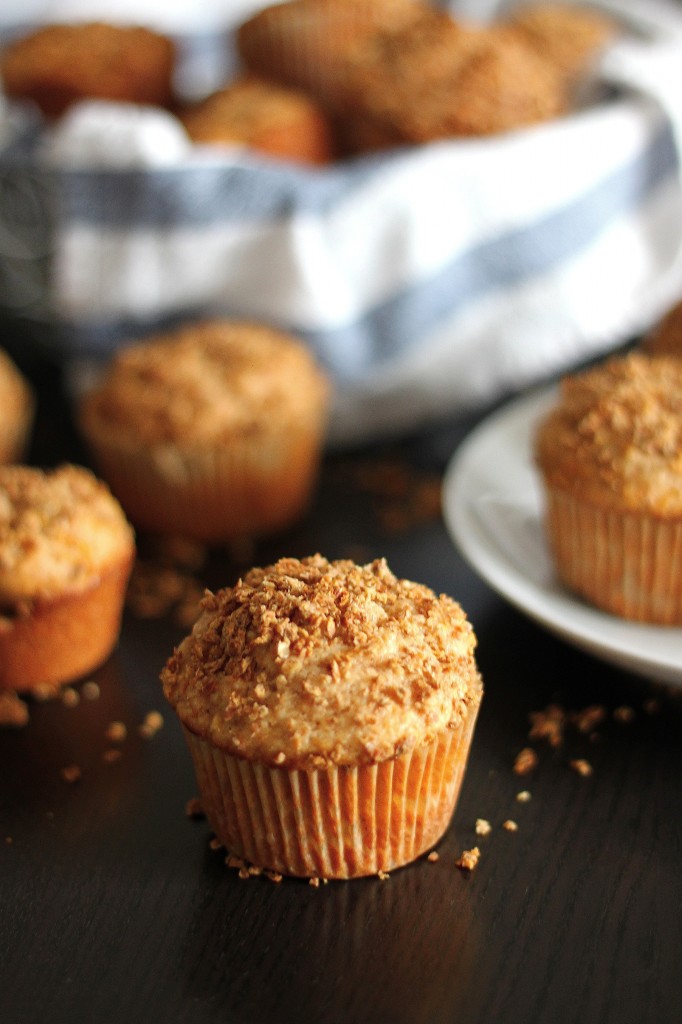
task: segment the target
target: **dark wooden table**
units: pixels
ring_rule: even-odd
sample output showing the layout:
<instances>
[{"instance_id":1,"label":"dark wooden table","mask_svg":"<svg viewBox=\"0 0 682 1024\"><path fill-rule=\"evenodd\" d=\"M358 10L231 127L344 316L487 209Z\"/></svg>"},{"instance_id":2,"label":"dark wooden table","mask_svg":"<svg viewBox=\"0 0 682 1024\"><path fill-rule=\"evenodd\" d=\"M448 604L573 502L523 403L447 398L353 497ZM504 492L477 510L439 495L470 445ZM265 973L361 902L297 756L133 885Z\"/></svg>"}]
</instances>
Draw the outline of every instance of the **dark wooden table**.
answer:
<instances>
[{"instance_id":1,"label":"dark wooden table","mask_svg":"<svg viewBox=\"0 0 682 1024\"><path fill-rule=\"evenodd\" d=\"M461 422L399 444L327 458L316 503L300 528L255 548L254 562L320 551L329 557L386 558L395 572L457 597L475 626L486 691L460 803L435 863L424 859L388 877L312 887L304 881L240 877L211 846L207 824L187 818L184 807L196 788L178 724L164 706L158 671L184 632L171 617L146 621L127 612L119 649L94 676L102 695L69 708L60 702L34 703L26 729L0 731L0 1023L5 1024L104 1024L164 1022L263 1024L310 1021L320 1024L578 1024L676 1024L682 1020L682 906L681 707L677 694L603 664L555 639L510 608L463 564L437 515L429 515L428 488L472 423ZM50 374L41 377L41 412L31 459L45 464L84 457ZM567 712L562 745L529 738L530 715L555 703ZM241 566L225 554L214 555L201 581L214 587L233 581ZM118 762L104 762L106 726L115 719L127 723L128 735ZM597 704L606 715L591 733L581 733L569 714ZM152 740L139 737L137 727L152 708L164 714L165 726ZM538 754L538 765L528 776L514 774L515 756L529 744ZM482 851L478 867L468 875L454 865L460 852L475 845ZM70 785L59 773L69 763L81 767L82 779ZM593 773L584 777L569 766L576 759L588 760ZM415 515L407 499L422 486L424 502ZM475 835L478 818L491 822L490 835ZM406 495L396 465L409 468ZM503 829L506 819L518 823L517 832ZM524 789L532 794L525 804L515 798Z\"/></svg>"}]
</instances>

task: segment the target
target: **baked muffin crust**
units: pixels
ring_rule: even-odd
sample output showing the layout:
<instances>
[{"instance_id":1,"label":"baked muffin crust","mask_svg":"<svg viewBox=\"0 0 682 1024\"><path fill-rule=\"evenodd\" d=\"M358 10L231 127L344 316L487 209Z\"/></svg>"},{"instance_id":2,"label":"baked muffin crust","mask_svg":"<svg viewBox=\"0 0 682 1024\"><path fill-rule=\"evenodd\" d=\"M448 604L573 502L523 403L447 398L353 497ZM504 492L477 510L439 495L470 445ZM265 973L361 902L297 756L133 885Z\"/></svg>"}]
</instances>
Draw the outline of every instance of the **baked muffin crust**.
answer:
<instances>
[{"instance_id":1,"label":"baked muffin crust","mask_svg":"<svg viewBox=\"0 0 682 1024\"><path fill-rule=\"evenodd\" d=\"M105 425L117 434L119 444L129 436L134 446L171 444L182 449L199 448L205 444L219 445L239 435L254 436L267 429L269 409L276 405L281 424L299 421L301 389L306 391L305 409L321 406L327 399L328 383L304 345L294 337L259 324L231 321L215 321L193 324L166 335L159 335L118 351L102 383L84 400L83 419Z\"/></svg>"},{"instance_id":2,"label":"baked muffin crust","mask_svg":"<svg viewBox=\"0 0 682 1024\"><path fill-rule=\"evenodd\" d=\"M133 533L120 507L105 485L86 469L71 465L64 465L47 472L27 466L0 466L0 606L13 609L22 604L45 600L84 589L98 581L102 573L134 551Z\"/></svg>"},{"instance_id":3,"label":"baked muffin crust","mask_svg":"<svg viewBox=\"0 0 682 1024\"><path fill-rule=\"evenodd\" d=\"M444 729L458 727L471 704L478 704L482 684L474 660L475 635L460 606L448 596L437 596L425 586L396 578L382 559L361 567L348 560L331 562L319 555L303 559L283 558L273 566L253 569L233 587L205 595L202 613L191 635L177 648L161 675L165 693L186 728L229 753L272 766L301 769L373 763L389 759L428 741Z\"/></svg>"},{"instance_id":4,"label":"baked muffin crust","mask_svg":"<svg viewBox=\"0 0 682 1024\"><path fill-rule=\"evenodd\" d=\"M682 515L682 362L672 357L632 353L624 357L615 357L586 372L568 377L562 382L559 402L538 428L535 456L549 485L599 505L663 517Z\"/></svg>"}]
</instances>

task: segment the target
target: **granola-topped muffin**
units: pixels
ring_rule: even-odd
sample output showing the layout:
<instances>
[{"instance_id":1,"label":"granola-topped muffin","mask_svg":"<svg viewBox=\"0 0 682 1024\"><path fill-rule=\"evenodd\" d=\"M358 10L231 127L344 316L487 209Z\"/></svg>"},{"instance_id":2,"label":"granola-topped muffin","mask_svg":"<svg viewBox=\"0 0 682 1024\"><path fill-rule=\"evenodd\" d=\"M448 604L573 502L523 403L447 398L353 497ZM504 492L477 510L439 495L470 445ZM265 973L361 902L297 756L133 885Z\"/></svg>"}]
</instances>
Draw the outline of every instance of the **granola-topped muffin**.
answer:
<instances>
[{"instance_id":1,"label":"granola-topped muffin","mask_svg":"<svg viewBox=\"0 0 682 1024\"><path fill-rule=\"evenodd\" d=\"M84 399L79 420L101 472L135 524L147 531L216 543L281 530L303 514L315 482L326 424L329 384L305 345L295 337L261 324L224 320L189 324L119 350L99 383Z\"/></svg>"},{"instance_id":2,"label":"granola-topped muffin","mask_svg":"<svg viewBox=\"0 0 682 1024\"><path fill-rule=\"evenodd\" d=\"M0 464L15 462L20 460L25 452L33 420L34 400L30 386L6 352L0 348Z\"/></svg>"},{"instance_id":3,"label":"granola-topped muffin","mask_svg":"<svg viewBox=\"0 0 682 1024\"><path fill-rule=\"evenodd\" d=\"M196 768L201 797L211 825L228 849L258 865L289 874L348 877L390 870L416 858L440 838L448 826L460 788L482 690L474 655L475 635L459 604L420 584L396 578L382 559L361 567L348 560L331 562L318 555L300 560L286 557L266 568L255 568L234 586L206 596L195 628L176 650L161 674L165 693L183 725Z\"/></svg>"},{"instance_id":4,"label":"granola-topped muffin","mask_svg":"<svg viewBox=\"0 0 682 1024\"><path fill-rule=\"evenodd\" d=\"M432 9L413 19L407 27L376 32L348 53L343 72L344 124L349 147L357 152L455 137L495 134L544 121L559 114L565 107L565 92L553 68L511 31L498 26L476 27L460 24L444 11Z\"/></svg>"},{"instance_id":5,"label":"granola-topped muffin","mask_svg":"<svg viewBox=\"0 0 682 1024\"><path fill-rule=\"evenodd\" d=\"M333 131L327 115L313 98L298 90L251 77L241 79L232 83L183 113L182 121L190 137L195 143L239 145L275 158L318 166L330 163L334 156Z\"/></svg>"},{"instance_id":6,"label":"granola-topped muffin","mask_svg":"<svg viewBox=\"0 0 682 1024\"><path fill-rule=\"evenodd\" d=\"M122 511L106 486L84 468L66 464L50 471L17 465L0 467L0 687L19 691L52 688L91 672L108 657L118 638L125 590L135 553L133 532Z\"/></svg>"},{"instance_id":7,"label":"granola-topped muffin","mask_svg":"<svg viewBox=\"0 0 682 1024\"><path fill-rule=\"evenodd\" d=\"M170 39L145 27L116 25L103 22L78 22L46 25L9 44L0 57L0 74L6 94L11 97L35 102L47 117L56 118L77 101L94 98L163 106L168 106L172 99L172 78L175 62L175 47Z\"/></svg>"},{"instance_id":8,"label":"granola-topped muffin","mask_svg":"<svg viewBox=\"0 0 682 1024\"><path fill-rule=\"evenodd\" d=\"M613 358L579 374L565 378L556 405L537 428L536 455L546 494L548 535L558 575L567 586L597 606L625 618L664 624L682 624L682 363L677 358L634 353Z\"/></svg>"}]
</instances>

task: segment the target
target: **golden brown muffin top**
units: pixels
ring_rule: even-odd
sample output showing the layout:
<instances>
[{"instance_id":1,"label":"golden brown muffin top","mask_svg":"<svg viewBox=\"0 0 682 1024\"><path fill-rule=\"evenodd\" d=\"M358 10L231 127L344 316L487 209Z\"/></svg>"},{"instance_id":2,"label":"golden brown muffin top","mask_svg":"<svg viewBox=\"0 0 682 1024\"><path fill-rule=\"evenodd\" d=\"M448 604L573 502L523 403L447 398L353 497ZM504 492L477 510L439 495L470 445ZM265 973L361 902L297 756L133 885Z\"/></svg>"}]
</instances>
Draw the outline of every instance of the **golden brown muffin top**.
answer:
<instances>
[{"instance_id":1,"label":"golden brown muffin top","mask_svg":"<svg viewBox=\"0 0 682 1024\"><path fill-rule=\"evenodd\" d=\"M122 510L105 485L86 469L72 465L63 465L53 470L46 471L26 466L0 466L0 606L13 608L22 603L51 598L66 592L82 590L96 581L100 573L121 559L134 556L133 532Z\"/></svg>"},{"instance_id":2,"label":"golden brown muffin top","mask_svg":"<svg viewBox=\"0 0 682 1024\"><path fill-rule=\"evenodd\" d=\"M198 143L235 143L272 153L318 164L330 163L333 155L332 131L326 115L314 99L302 91L253 77L246 77L235 81L183 113L182 121L191 139Z\"/></svg>"},{"instance_id":3,"label":"golden brown muffin top","mask_svg":"<svg viewBox=\"0 0 682 1024\"><path fill-rule=\"evenodd\" d=\"M270 567L253 569L233 587L207 594L192 634L176 649L162 673L165 694L186 727L222 749L258 762L298 769L380 762L428 741L439 731L459 725L468 708L480 700L481 684L474 658L475 635L460 606L446 595L437 596L425 586L396 578L382 559L361 567L348 560L331 562L319 555L302 559L284 558Z\"/></svg>"},{"instance_id":4,"label":"golden brown muffin top","mask_svg":"<svg viewBox=\"0 0 682 1024\"><path fill-rule=\"evenodd\" d=\"M0 423L11 423L24 415L28 407L32 405L32 395L29 386L16 366L9 356L4 350L0 349Z\"/></svg>"},{"instance_id":5,"label":"golden brown muffin top","mask_svg":"<svg viewBox=\"0 0 682 1024\"><path fill-rule=\"evenodd\" d=\"M356 46L349 55L344 72L344 88L351 129L355 110L384 130L387 140L417 143L457 136L488 135L539 122L557 115L565 108L565 91L554 69L511 30L497 26L481 28L460 24L444 11L428 10L403 28L377 32Z\"/></svg>"},{"instance_id":6,"label":"golden brown muffin top","mask_svg":"<svg viewBox=\"0 0 682 1024\"><path fill-rule=\"evenodd\" d=\"M520 5L509 15L509 24L519 31L532 47L553 63L564 76L573 77L587 71L590 62L620 31L615 20L603 12L573 4L549 3L529 3Z\"/></svg>"},{"instance_id":7,"label":"golden brown muffin top","mask_svg":"<svg viewBox=\"0 0 682 1024\"><path fill-rule=\"evenodd\" d=\"M75 100L88 97L166 105L171 99L171 80L175 59L175 47L170 39L145 27L117 25L94 21L46 25L9 44L0 58L0 71L7 95L35 99L49 116L58 116Z\"/></svg>"},{"instance_id":8,"label":"golden brown muffin top","mask_svg":"<svg viewBox=\"0 0 682 1024\"><path fill-rule=\"evenodd\" d=\"M557 405L541 423L536 435L536 452L538 464L548 484L600 505L662 516L679 516L682 512L682 362L672 357L656 357L632 353L623 357L615 357L591 369L563 379Z\"/></svg>"},{"instance_id":9,"label":"golden brown muffin top","mask_svg":"<svg viewBox=\"0 0 682 1024\"><path fill-rule=\"evenodd\" d=\"M227 442L239 435L258 436L259 432L286 428L302 419L309 421L311 409L319 414L327 402L328 382L307 348L297 338L260 324L232 321L211 321L186 325L171 333L156 336L118 351L101 383L86 398L83 405L83 424L114 431L121 442L167 444L186 448Z\"/></svg>"}]
</instances>

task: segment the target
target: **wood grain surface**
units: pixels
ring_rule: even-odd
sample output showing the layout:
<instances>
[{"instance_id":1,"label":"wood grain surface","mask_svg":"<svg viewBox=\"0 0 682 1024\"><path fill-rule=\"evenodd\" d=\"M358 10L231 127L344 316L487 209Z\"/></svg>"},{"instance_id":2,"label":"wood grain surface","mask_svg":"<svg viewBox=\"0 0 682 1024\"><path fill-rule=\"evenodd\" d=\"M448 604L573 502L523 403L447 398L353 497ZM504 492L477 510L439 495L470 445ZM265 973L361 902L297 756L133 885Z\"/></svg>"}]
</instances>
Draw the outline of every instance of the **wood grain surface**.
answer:
<instances>
[{"instance_id":1,"label":"wood grain surface","mask_svg":"<svg viewBox=\"0 0 682 1024\"><path fill-rule=\"evenodd\" d=\"M312 887L304 881L243 877L224 864L225 852L211 849L208 825L185 815L186 801L196 794L192 771L179 726L163 703L158 671L185 631L169 616L148 621L127 612L119 649L92 677L101 688L98 701L32 703L27 728L0 731L0 1021L4 1024L104 1024L164 1022L215 1024L446 1024L675 1024L682 1019L682 824L681 795L682 705L678 694L612 668L551 637L505 604L470 571L455 551L433 506L433 493L448 456L472 424L463 422L401 444L327 457L315 507L297 529L245 553L258 565L284 554L387 559L393 570L460 599L475 627L486 690L461 799L436 861L422 860L387 877ZM65 459L86 461L51 370L38 378L42 408L30 460L50 464ZM530 715L556 703L568 712L561 746L529 737ZM200 580L213 588L233 581L243 567L238 558L214 552ZM120 759L108 764L106 729L116 719L128 725ZM594 704L604 709L604 720L590 733L581 733L570 715ZM536 769L522 777L513 771L516 754L529 744L539 755ZM136 731L150 710L162 711L165 725L152 739ZM466 874L454 865L460 853L476 844L482 853L476 870ZM80 782L66 783L60 770L75 763L81 770ZM493 826L487 837L475 834L479 817ZM593 772L583 776L570 765L587 760ZM524 789L532 794L525 804L515 798Z\"/></svg>"}]
</instances>

